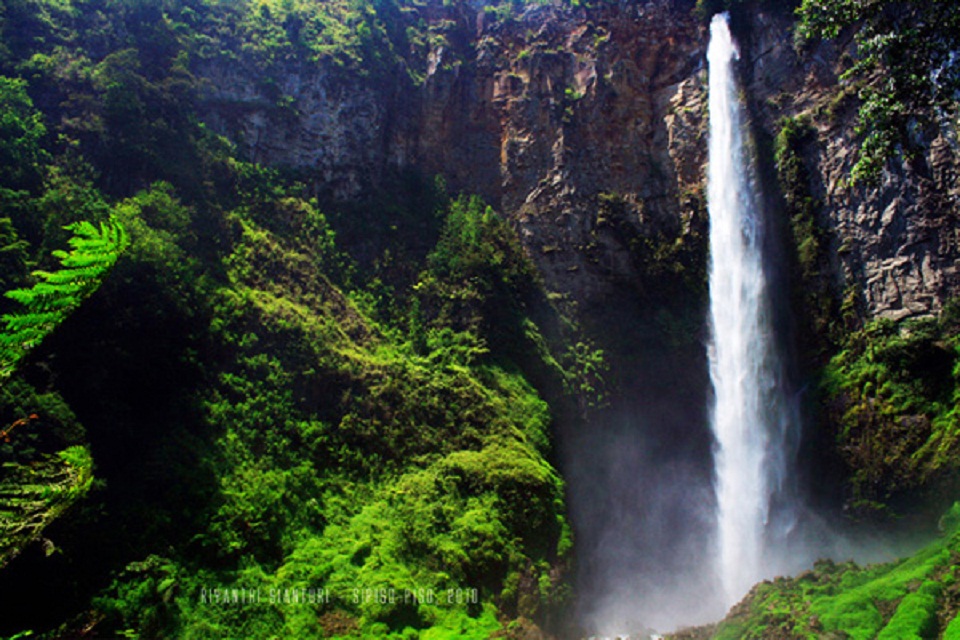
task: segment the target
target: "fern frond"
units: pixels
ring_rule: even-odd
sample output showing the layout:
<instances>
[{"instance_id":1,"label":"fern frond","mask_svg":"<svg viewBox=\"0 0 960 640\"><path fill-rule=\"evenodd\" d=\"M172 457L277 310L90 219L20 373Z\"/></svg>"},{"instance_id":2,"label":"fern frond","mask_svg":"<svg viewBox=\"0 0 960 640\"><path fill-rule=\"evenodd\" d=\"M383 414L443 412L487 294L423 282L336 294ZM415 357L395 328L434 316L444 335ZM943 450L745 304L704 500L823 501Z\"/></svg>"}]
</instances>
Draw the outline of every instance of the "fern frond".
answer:
<instances>
[{"instance_id":1,"label":"fern frond","mask_svg":"<svg viewBox=\"0 0 960 640\"><path fill-rule=\"evenodd\" d=\"M20 314L16 315L5 315L6 328L5 335L9 334L9 332L18 332L26 328L33 327L40 327L58 324L66 314L62 311L47 311L49 312Z\"/></svg>"},{"instance_id":2,"label":"fern frond","mask_svg":"<svg viewBox=\"0 0 960 640\"><path fill-rule=\"evenodd\" d=\"M39 270L32 273L39 280L33 287L8 291L3 295L18 302L26 308L21 312L2 316L0 334L0 380L12 374L20 360L63 322L66 317L99 287L106 275L129 245L129 236L120 222L113 218L97 226L85 220L64 227L74 235L68 240L71 251L56 250L51 253L60 261L61 268L53 272Z\"/></svg>"}]
</instances>

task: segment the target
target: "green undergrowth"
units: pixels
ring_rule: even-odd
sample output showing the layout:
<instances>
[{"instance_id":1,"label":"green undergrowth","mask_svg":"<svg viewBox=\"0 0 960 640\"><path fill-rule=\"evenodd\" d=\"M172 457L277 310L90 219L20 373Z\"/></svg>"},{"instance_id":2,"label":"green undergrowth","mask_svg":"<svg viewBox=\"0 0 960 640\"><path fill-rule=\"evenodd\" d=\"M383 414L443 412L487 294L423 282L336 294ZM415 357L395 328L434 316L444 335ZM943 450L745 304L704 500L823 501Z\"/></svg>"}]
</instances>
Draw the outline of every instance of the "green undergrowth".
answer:
<instances>
[{"instance_id":1,"label":"green undergrowth","mask_svg":"<svg viewBox=\"0 0 960 640\"><path fill-rule=\"evenodd\" d=\"M406 331L376 323L325 275L338 250L327 234L290 233L304 228L325 229L323 217L310 202L292 199L280 203L287 215L269 231L241 208L223 220L232 246L223 258L225 280L211 292L210 333L221 359L201 397L205 428L215 434L210 461L217 481L205 522L191 540L192 553L155 555L129 565L95 604L107 617L104 627L152 636L205 637L358 637L485 638L515 616L537 617L566 598L561 575L572 541L564 516L563 483L549 461L551 415L547 404L504 354L515 353L531 321L523 319L524 278L530 278L510 231L476 200L451 202L449 224L420 278ZM256 601L237 604L212 601L214 589L258 594ZM488 322L491 313L501 313L498 325ZM306 593L307 602L288 601Z\"/></svg>"},{"instance_id":2,"label":"green undergrowth","mask_svg":"<svg viewBox=\"0 0 960 640\"><path fill-rule=\"evenodd\" d=\"M838 563L827 560L818 561L813 569L793 578L780 578L757 585L719 627L714 637L720 639L845 637L856 640L954 637L957 629L958 595L956 564L960 554L960 505L954 505L941 522L944 535L909 558L890 563L861 567L852 562Z\"/></svg>"},{"instance_id":3,"label":"green undergrowth","mask_svg":"<svg viewBox=\"0 0 960 640\"><path fill-rule=\"evenodd\" d=\"M39 540L47 527L69 508L88 494L94 483L94 463L89 449L84 443L84 430L71 410L56 392L38 392L36 388L22 380L6 380L0 388L0 496L0 568L7 564L27 546ZM48 541L43 547L48 556L57 549Z\"/></svg>"},{"instance_id":4,"label":"green undergrowth","mask_svg":"<svg viewBox=\"0 0 960 640\"><path fill-rule=\"evenodd\" d=\"M957 305L952 303L938 319L913 320L897 323L886 320L877 321L848 337L844 348L831 360L824 373L824 393L828 419L837 426L837 444L851 471L851 498L855 507L881 507L900 492L921 487L955 469L960 435L960 344L958 340Z\"/></svg>"},{"instance_id":5,"label":"green undergrowth","mask_svg":"<svg viewBox=\"0 0 960 640\"><path fill-rule=\"evenodd\" d=\"M479 198L450 196L426 176L385 176L383 191L321 209L322 179L244 160L237 146L201 123L209 108L229 114L252 106L212 104L199 70L219 65L252 71L269 120L297 117L297 106L278 81L294 63L361 86L422 81L430 48L445 47L444 64L456 62L456 47L445 46L449 20L423 20L421 3L385 2L51 2L0 3L0 284L4 291L31 287L34 272L53 272L52 250L64 247L75 222L122 224L130 240L96 293L85 297L0 387L0 429L26 419L0 447L5 480L18 484L42 522L16 539L22 548L57 518L51 560L24 553L0 575L0 596L15 614L0 619L0 636L31 629L41 635L69 637L91 628L103 636L178 637L487 637L515 618L542 622L565 603L571 534L564 517L563 484L552 465L551 428L563 408L603 404L605 356L554 311L512 228ZM208 597L214 589L258 588L263 597L237 605ZM300 587L329 594L310 603L270 600L270 589L292 594ZM47 612L27 604L52 588L65 595ZM75 516L59 509L66 499L83 503ZM10 300L0 297L0 314L14 311ZM49 491L30 479L47 473Z\"/></svg>"},{"instance_id":6,"label":"green undergrowth","mask_svg":"<svg viewBox=\"0 0 960 640\"><path fill-rule=\"evenodd\" d=\"M0 458L0 566L6 564L29 544L39 539L45 528L88 493L93 483L93 459L84 438L84 430L61 396L53 391L42 393L24 380L9 380L22 361L69 317L100 285L126 247L127 237L122 225L113 220L97 228L88 221L67 226L75 234L70 238L71 251L55 250L54 255L60 262L60 268L54 272L38 270L31 275L37 280L32 287L9 290L3 295L20 303L20 308L0 318ZM47 540L48 556L55 548Z\"/></svg>"}]
</instances>

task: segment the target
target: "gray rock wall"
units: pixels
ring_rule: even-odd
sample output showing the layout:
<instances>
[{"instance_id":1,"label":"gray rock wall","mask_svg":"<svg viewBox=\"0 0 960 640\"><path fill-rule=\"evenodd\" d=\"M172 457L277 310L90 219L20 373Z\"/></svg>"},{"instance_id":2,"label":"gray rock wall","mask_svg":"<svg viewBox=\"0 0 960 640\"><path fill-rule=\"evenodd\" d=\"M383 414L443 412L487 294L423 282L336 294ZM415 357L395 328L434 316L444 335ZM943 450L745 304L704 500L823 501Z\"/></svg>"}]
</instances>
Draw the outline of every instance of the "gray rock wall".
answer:
<instances>
[{"instance_id":1,"label":"gray rock wall","mask_svg":"<svg viewBox=\"0 0 960 640\"><path fill-rule=\"evenodd\" d=\"M414 167L428 174L444 174L452 188L481 194L514 223L552 290L578 301L584 311L601 307L627 294L641 296L651 287L636 256L638 238L694 242L705 226L702 189L706 122L704 88L706 32L682 3L657 0L585 11L535 5L506 23L495 21L477 6L443 7L438 1L422 11L427 19L452 21L451 43L431 49L423 82L417 86L402 74L374 82L300 60L268 87L244 64L208 65L201 72L209 81L206 120L241 146L252 161L297 166L310 171L319 189L339 199L353 198L392 168ZM897 318L935 313L960 289L958 219L958 123L944 116L915 132L923 153L913 159L891 161L878 188L850 185L856 147L856 92L839 80L844 51L850 56L851 42L823 44L801 58L793 49L790 16L758 13L752 21L744 71L760 125L773 139L783 116L808 115L818 136L806 159L813 176L809 189L821 204L817 221L829 239L830 265L825 265L838 296L853 289L861 294L865 316ZM619 195L627 214L615 226L601 214L601 196Z\"/></svg>"}]
</instances>

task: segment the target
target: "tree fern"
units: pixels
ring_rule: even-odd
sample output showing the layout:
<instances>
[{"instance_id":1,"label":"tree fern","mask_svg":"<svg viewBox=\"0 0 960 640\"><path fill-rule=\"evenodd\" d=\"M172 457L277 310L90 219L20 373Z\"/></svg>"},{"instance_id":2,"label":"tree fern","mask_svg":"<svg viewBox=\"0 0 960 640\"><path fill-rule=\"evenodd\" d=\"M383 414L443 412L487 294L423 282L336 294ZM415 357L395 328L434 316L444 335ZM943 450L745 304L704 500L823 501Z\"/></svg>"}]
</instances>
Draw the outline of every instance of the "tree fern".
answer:
<instances>
[{"instance_id":1,"label":"tree fern","mask_svg":"<svg viewBox=\"0 0 960 640\"><path fill-rule=\"evenodd\" d=\"M39 270L32 273L40 280L32 287L8 291L4 295L22 304L25 308L20 313L6 314L0 318L3 325L0 331L0 380L9 376L22 358L56 328L82 301L99 287L103 279L129 244L129 239L123 226L114 219L96 226L85 220L64 227L74 235L68 242L71 247L70 252L58 250L52 253L60 262L61 268L52 272Z\"/></svg>"}]
</instances>

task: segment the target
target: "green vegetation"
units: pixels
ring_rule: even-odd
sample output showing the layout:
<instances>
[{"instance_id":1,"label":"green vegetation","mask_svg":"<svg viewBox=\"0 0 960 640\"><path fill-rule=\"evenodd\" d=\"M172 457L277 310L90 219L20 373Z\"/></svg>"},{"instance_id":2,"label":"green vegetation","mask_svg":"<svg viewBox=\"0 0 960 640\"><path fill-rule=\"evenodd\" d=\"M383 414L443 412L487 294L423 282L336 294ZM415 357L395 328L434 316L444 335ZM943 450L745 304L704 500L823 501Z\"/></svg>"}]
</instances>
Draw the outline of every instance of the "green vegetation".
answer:
<instances>
[{"instance_id":1,"label":"green vegetation","mask_svg":"<svg viewBox=\"0 0 960 640\"><path fill-rule=\"evenodd\" d=\"M860 640L903 638L923 638L950 637L956 625L950 622L956 615L957 592L956 559L960 553L960 505L954 505L942 520L943 537L925 547L909 558L891 563L860 567L851 562L839 564L829 561L819 561L812 570L790 579L782 578L757 585L743 604L717 630L715 638L744 639L778 637L803 638L824 638L835 634Z\"/></svg>"},{"instance_id":2,"label":"green vegetation","mask_svg":"<svg viewBox=\"0 0 960 640\"><path fill-rule=\"evenodd\" d=\"M919 486L955 468L960 424L957 406L960 395L960 348L956 305L952 305L937 319L917 320L898 323L883 320L875 322L849 336L843 349L832 359L825 372L824 382L828 420L838 426L837 444L852 473L852 501L858 507L881 506L898 492Z\"/></svg>"},{"instance_id":3,"label":"green vegetation","mask_svg":"<svg viewBox=\"0 0 960 640\"><path fill-rule=\"evenodd\" d=\"M794 251L794 281L791 289L795 297L794 306L804 320L799 337L808 358L820 365L844 336L837 293L830 277L829 237L817 219L822 204L812 196L811 174L804 159L816 138L816 131L808 117L785 117L779 123L779 131L774 141L774 153L780 190L783 195L789 220L789 230Z\"/></svg>"},{"instance_id":4,"label":"green vegetation","mask_svg":"<svg viewBox=\"0 0 960 640\"><path fill-rule=\"evenodd\" d=\"M26 91L27 84L23 79L0 77L0 164L5 174L5 189L13 191L37 186L39 179L36 169L44 158L44 152L41 143L47 131L40 114L34 110L32 101Z\"/></svg>"},{"instance_id":5,"label":"green vegetation","mask_svg":"<svg viewBox=\"0 0 960 640\"><path fill-rule=\"evenodd\" d=\"M775 140L774 151L779 177L787 204L791 214L791 229L793 233L803 277L809 280L817 275L817 271L822 263L822 246L823 240L819 237L815 217L818 204L810 195L809 174L802 156L802 145L813 137L815 132L808 119L802 117L788 118L781 120L780 130Z\"/></svg>"},{"instance_id":6,"label":"green vegetation","mask_svg":"<svg viewBox=\"0 0 960 640\"><path fill-rule=\"evenodd\" d=\"M61 267L57 272L34 271L33 275L42 280L29 289L17 289L6 292L4 296L16 300L26 308L22 313L3 315L4 329L0 334L0 381L9 376L18 362L50 333L94 291L128 245L127 231L117 221L111 220L97 228L88 222L73 223L66 228L75 234L69 241L71 252L55 251L53 256L60 260Z\"/></svg>"},{"instance_id":7,"label":"green vegetation","mask_svg":"<svg viewBox=\"0 0 960 640\"><path fill-rule=\"evenodd\" d=\"M112 220L98 229L89 223L75 223L68 228L76 234L70 240L71 252L57 251L62 268L55 272L35 271L34 275L42 279L31 288L8 291L6 295L27 307L23 312L3 315L4 331L0 333L0 382L4 385L0 402L8 416L15 416L0 433L0 457L3 467L0 486L0 568L38 536L70 506L88 493L93 483L93 462L89 449L85 445L74 444L54 453L48 451L51 438L37 433L37 429L52 428L62 433L52 435L54 440L68 444L82 439L82 431L69 409L55 392L41 395L23 382L6 383L22 358L54 330L95 290L126 247L127 237L123 227ZM55 549L48 540L48 555Z\"/></svg>"},{"instance_id":8,"label":"green vegetation","mask_svg":"<svg viewBox=\"0 0 960 640\"><path fill-rule=\"evenodd\" d=\"M2 503L0 510L0 567L6 564L28 544L36 541L47 526L63 514L65 510L88 493L93 482L93 462L89 451L85 446L76 445L63 450L55 455L42 455L33 460L30 466L9 462L4 463L0 492ZM45 546L45 551L48 556L56 550L48 541Z\"/></svg>"},{"instance_id":9,"label":"green vegetation","mask_svg":"<svg viewBox=\"0 0 960 640\"><path fill-rule=\"evenodd\" d=\"M853 169L852 181L873 185L879 182L882 168L888 159L896 155L909 159L913 152L909 130L923 127L937 110L956 111L956 92L960 85L960 67L955 54L960 44L960 19L953 3L947 0L905 4L889 0L843 1L804 0L797 10L800 20L796 32L798 44L802 46L815 38L837 38L842 31L851 30L856 33L857 59L840 81L857 83L861 103L856 134L862 138L858 160Z\"/></svg>"},{"instance_id":10,"label":"green vegetation","mask_svg":"<svg viewBox=\"0 0 960 640\"><path fill-rule=\"evenodd\" d=\"M452 202L441 231L437 245L427 258L428 269L422 273L415 287L423 317L432 328L449 327L463 331L470 331L486 342L519 348L523 335L523 321L526 305L536 293L538 285L533 265L520 247L512 231L501 218L478 198L461 197ZM425 345L417 344L421 352Z\"/></svg>"},{"instance_id":11,"label":"green vegetation","mask_svg":"<svg viewBox=\"0 0 960 640\"><path fill-rule=\"evenodd\" d=\"M316 196L317 176L252 162L200 121L211 104L198 70L214 63L253 69L270 119L289 118L298 107L279 82L293 65L314 65L335 79L381 90L385 80L414 84L424 79L428 47L447 46L446 64L458 54L445 38L456 22L421 20L422 4L398 1L116 2L22 0L0 3L0 278L5 325L0 413L1 598L18 614L0 619L0 636L25 630L62 638L92 627L102 635L157 637L356 637L487 638L512 619L545 620L567 600L566 574L572 542L565 516L564 485L553 467L551 434L558 407L602 404L605 359L553 309L513 230L478 197L448 195L442 182L407 174L388 175L356 202L333 204ZM42 587L68 594L42 615L26 604ZM259 590L258 601L224 607L227 589ZM42 543L51 558L30 551Z\"/></svg>"},{"instance_id":12,"label":"green vegetation","mask_svg":"<svg viewBox=\"0 0 960 640\"><path fill-rule=\"evenodd\" d=\"M424 300L451 298L476 304L431 305L424 336L413 330L401 342L390 338L334 287L320 269L333 245L316 245L308 236L267 231L238 210L225 219L234 246L223 257L226 279L213 291L210 325L217 348L231 354L202 398L205 429L218 434L209 451L217 480L208 523L194 538L210 569L190 569L196 558L154 556L130 565L96 606L119 625L149 635L220 637L225 633L294 636L325 633L398 638L419 632L428 637L485 637L500 626L495 613L530 616L561 601L564 592L550 572L569 550L561 481L543 457L549 446L547 405L517 372L506 369L490 358L500 341L482 313L486 299L517 294L509 255L520 256L516 242L491 210L472 198L451 202L447 225L417 289ZM261 589L264 598L255 606L223 609L203 600L207 587ZM288 203L290 226L325 223L309 202ZM311 589L316 601L303 605L269 600L266 594L295 592Z\"/></svg>"}]
</instances>

